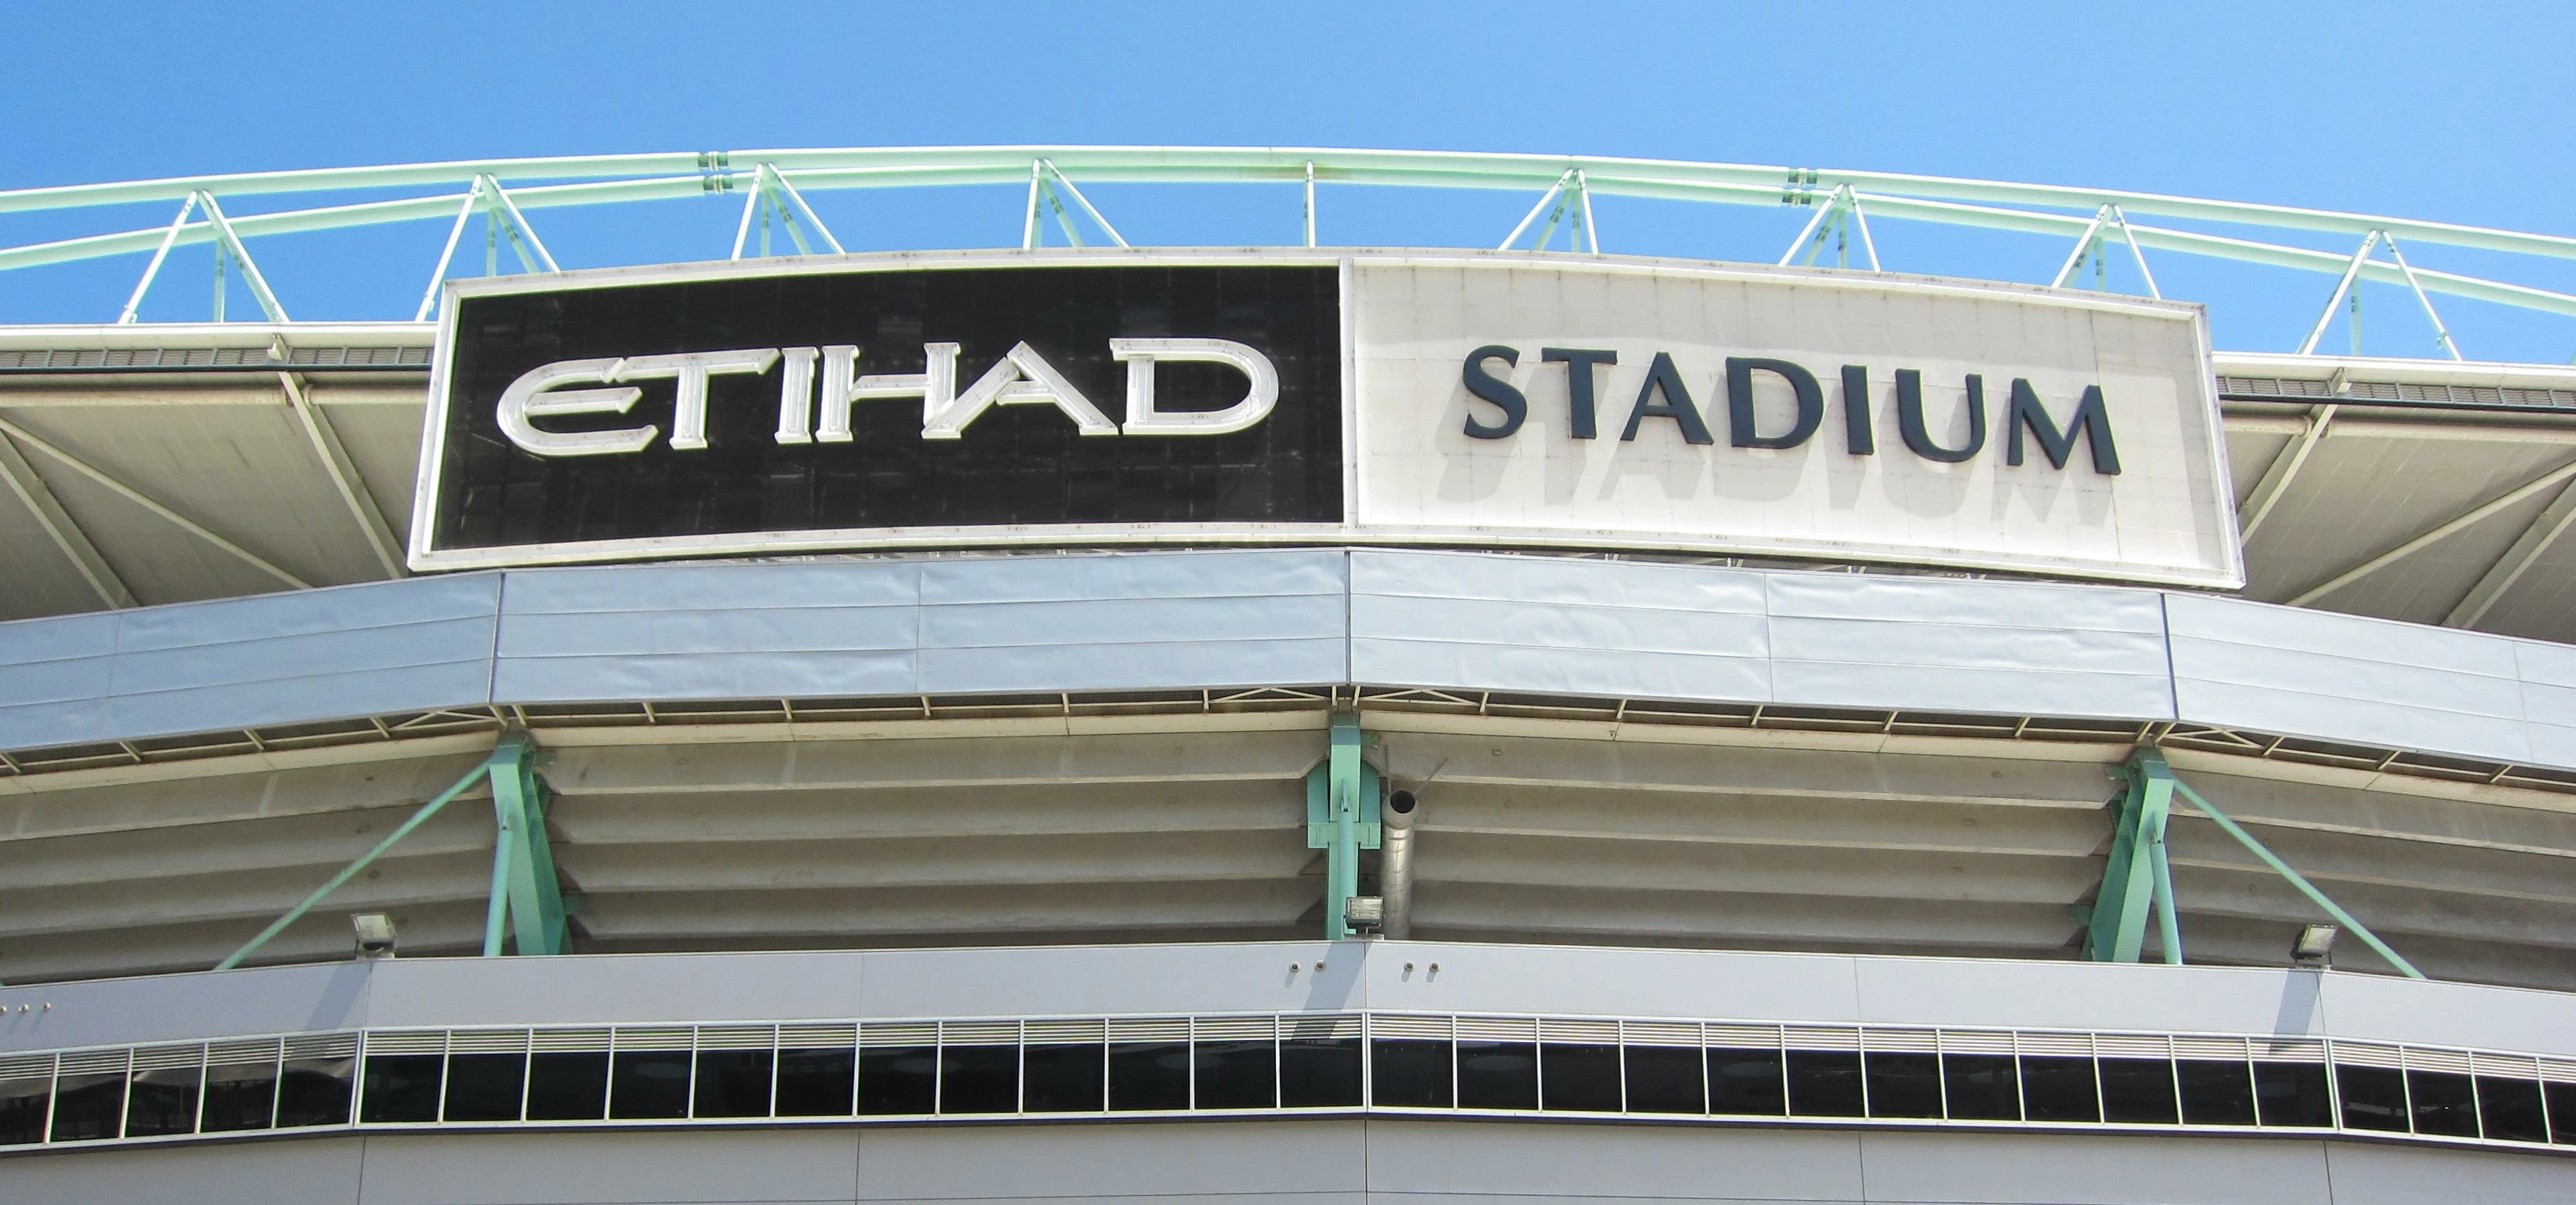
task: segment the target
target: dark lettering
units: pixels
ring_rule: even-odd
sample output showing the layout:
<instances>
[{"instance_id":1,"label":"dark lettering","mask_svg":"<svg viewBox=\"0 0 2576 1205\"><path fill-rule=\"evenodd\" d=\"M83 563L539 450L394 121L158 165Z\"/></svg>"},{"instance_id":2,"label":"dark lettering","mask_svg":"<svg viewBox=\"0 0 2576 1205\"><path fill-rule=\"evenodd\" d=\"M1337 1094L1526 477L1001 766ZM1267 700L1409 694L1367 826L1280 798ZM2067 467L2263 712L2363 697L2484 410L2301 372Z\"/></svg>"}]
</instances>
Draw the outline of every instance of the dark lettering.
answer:
<instances>
[{"instance_id":1,"label":"dark lettering","mask_svg":"<svg viewBox=\"0 0 2576 1205\"><path fill-rule=\"evenodd\" d=\"M1635 440L1644 418L1651 416L1669 417L1675 420L1687 442L1696 445L1712 444L1713 439L1687 390L1679 372L1668 353L1657 352L1652 362L1621 437L1623 442ZM1662 404L1649 404L1649 400L1660 390L1666 401Z\"/></svg>"},{"instance_id":2,"label":"dark lettering","mask_svg":"<svg viewBox=\"0 0 2576 1205\"><path fill-rule=\"evenodd\" d=\"M2058 430L2028 380L2016 378L2010 386L2006 462L2017 467L2024 462L2024 429L2035 435L2052 468L2063 469L2073 450L2076 434L2080 430L2086 437L2093 466L2098 475L2118 475L2121 470L2100 385L2088 385L2065 430Z\"/></svg>"},{"instance_id":3,"label":"dark lettering","mask_svg":"<svg viewBox=\"0 0 2576 1205\"><path fill-rule=\"evenodd\" d=\"M1846 434L1847 452L1852 455L1874 455L1875 446L1866 366L1845 365L1842 369L1842 402Z\"/></svg>"},{"instance_id":4,"label":"dark lettering","mask_svg":"<svg viewBox=\"0 0 2576 1205\"><path fill-rule=\"evenodd\" d=\"M1823 405L1820 387L1814 376L1799 364L1777 359L1729 357L1725 363L1732 445L1738 447L1779 449L1794 448L1812 436L1822 421ZM1786 380L1795 394L1797 414L1791 430L1781 436L1761 436L1756 430L1752 375L1756 371L1768 371Z\"/></svg>"},{"instance_id":5,"label":"dark lettering","mask_svg":"<svg viewBox=\"0 0 2576 1205\"><path fill-rule=\"evenodd\" d=\"M1462 367L1462 383L1473 396L1497 407L1504 416L1499 424L1485 424L1471 413L1465 419L1464 432L1471 438L1488 440L1505 438L1515 433L1526 421L1527 403L1525 395L1510 383L1490 374L1483 364L1490 359L1498 359L1516 367L1519 353L1509 346L1489 345L1476 349L1467 356Z\"/></svg>"},{"instance_id":6,"label":"dark lettering","mask_svg":"<svg viewBox=\"0 0 2576 1205\"><path fill-rule=\"evenodd\" d=\"M1965 462L1982 449L1987 433L1982 377L1976 374L1966 375L1967 407L1969 426L1967 442L1958 449L1945 448L1934 442L1927 431L1923 406L1921 374L1918 370L1900 369L1895 373L1901 434L1908 448L1925 459L1949 463Z\"/></svg>"},{"instance_id":7,"label":"dark lettering","mask_svg":"<svg viewBox=\"0 0 2576 1205\"><path fill-rule=\"evenodd\" d=\"M1592 439L1597 437L1595 383L1593 369L1595 365L1616 365L1618 357L1615 351L1594 349L1542 348L1543 362L1561 362L1567 364L1571 409L1571 437L1575 439Z\"/></svg>"}]
</instances>

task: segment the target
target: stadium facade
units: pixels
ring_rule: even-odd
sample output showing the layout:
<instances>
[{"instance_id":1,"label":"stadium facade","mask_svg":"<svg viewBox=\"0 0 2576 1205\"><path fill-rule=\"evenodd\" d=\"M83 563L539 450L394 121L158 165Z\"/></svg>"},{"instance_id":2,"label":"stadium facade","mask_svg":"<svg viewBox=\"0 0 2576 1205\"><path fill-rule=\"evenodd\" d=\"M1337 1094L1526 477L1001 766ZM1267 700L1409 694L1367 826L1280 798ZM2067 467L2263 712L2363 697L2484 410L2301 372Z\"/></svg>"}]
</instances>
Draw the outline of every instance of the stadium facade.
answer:
<instances>
[{"instance_id":1,"label":"stadium facade","mask_svg":"<svg viewBox=\"0 0 2576 1205\"><path fill-rule=\"evenodd\" d=\"M2429 245L2551 264L2576 239L2170 197L1724 165L1340 151L970 148L645 156L286 173L0 193L0 214L178 203L169 225L0 249L0 269L148 254L122 322L0 327L0 1197L13 1202L1360 1201L2562 1201L2576 1182L2576 548L2576 368L2463 360L2434 296L2576 316L2576 296L2417 264ZM417 322L291 321L252 253L265 239L453 216ZM1539 201L1498 251L1318 247L1316 183L1529 190ZM1302 189L1302 247L1131 248L1081 186L1249 181ZM1017 250L846 252L806 192L1026 183ZM530 211L740 192L731 260L560 270ZM2216 351L2201 307L2160 296L2148 251L2311 271L2326 313L2295 353ZM1594 194L1793 208L1791 253L1768 265L1602 254ZM1883 272L1871 218L2071 236L2075 251L2047 284ZM2423 308L2439 360L2320 355L2319 339L2365 284ZM163 268L204 245L218 273L213 322L137 322ZM475 225L524 272L448 279ZM2349 238L2351 253L2195 231L2193 221ZM2076 287L2116 258L2138 293Z\"/></svg>"}]
</instances>

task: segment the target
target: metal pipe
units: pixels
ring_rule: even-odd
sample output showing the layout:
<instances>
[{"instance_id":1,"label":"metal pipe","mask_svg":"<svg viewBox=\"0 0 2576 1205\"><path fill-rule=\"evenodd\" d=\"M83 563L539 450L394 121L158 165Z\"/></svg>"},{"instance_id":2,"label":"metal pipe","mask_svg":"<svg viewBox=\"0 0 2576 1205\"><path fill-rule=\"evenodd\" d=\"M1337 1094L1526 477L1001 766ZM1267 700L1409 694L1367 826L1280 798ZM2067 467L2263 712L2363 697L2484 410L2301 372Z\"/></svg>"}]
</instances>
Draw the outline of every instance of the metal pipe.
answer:
<instances>
[{"instance_id":1,"label":"metal pipe","mask_svg":"<svg viewBox=\"0 0 2576 1205\"><path fill-rule=\"evenodd\" d=\"M1385 903L1381 930L1386 938L1399 940L1409 938L1412 880L1413 824L1420 801L1413 791L1398 789L1389 794L1382 808L1379 893Z\"/></svg>"}]
</instances>

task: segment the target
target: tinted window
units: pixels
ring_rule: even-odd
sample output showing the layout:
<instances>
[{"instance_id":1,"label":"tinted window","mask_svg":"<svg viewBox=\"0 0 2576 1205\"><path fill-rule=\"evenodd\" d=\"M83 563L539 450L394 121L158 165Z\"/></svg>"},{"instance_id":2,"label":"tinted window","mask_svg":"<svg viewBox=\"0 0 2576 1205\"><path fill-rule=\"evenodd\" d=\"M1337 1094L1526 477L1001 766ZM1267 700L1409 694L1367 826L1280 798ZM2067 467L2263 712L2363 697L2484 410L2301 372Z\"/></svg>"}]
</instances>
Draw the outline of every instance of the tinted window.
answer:
<instances>
[{"instance_id":1,"label":"tinted window","mask_svg":"<svg viewBox=\"0 0 2576 1205\"><path fill-rule=\"evenodd\" d=\"M2177 1060L2175 1065L2180 1090L2183 1120L2188 1125L2253 1125L2255 1120L2250 1071L2246 1062L2231 1060Z\"/></svg>"},{"instance_id":2,"label":"tinted window","mask_svg":"<svg viewBox=\"0 0 2576 1205\"><path fill-rule=\"evenodd\" d=\"M1019 1054L1017 1046L945 1046L941 1052L940 1112L952 1114L1007 1113L1017 1111L1019 1096L1018 1072Z\"/></svg>"},{"instance_id":3,"label":"tinted window","mask_svg":"<svg viewBox=\"0 0 2576 1205\"><path fill-rule=\"evenodd\" d=\"M612 1055L609 1117L613 1119L659 1119L687 1117L690 1100L691 1056L687 1051L617 1051Z\"/></svg>"},{"instance_id":4,"label":"tinted window","mask_svg":"<svg viewBox=\"0 0 2576 1205\"><path fill-rule=\"evenodd\" d=\"M2257 1062L2253 1068L2259 1123L2266 1126L2331 1128L2334 1122L2326 1068L2321 1064Z\"/></svg>"},{"instance_id":5,"label":"tinted window","mask_svg":"<svg viewBox=\"0 0 2576 1205\"><path fill-rule=\"evenodd\" d=\"M450 1055L445 1096L445 1119L452 1121L514 1121L521 1116L527 1056L519 1054L480 1053Z\"/></svg>"},{"instance_id":6,"label":"tinted window","mask_svg":"<svg viewBox=\"0 0 2576 1205\"><path fill-rule=\"evenodd\" d=\"M362 1120L369 1122L425 1122L437 1120L440 1110L443 1055L372 1055L364 1062Z\"/></svg>"},{"instance_id":7,"label":"tinted window","mask_svg":"<svg viewBox=\"0 0 2576 1205\"><path fill-rule=\"evenodd\" d=\"M2546 1108L2551 1132L2550 1141L2563 1144L2576 1144L2576 1084L2552 1082L2545 1085Z\"/></svg>"},{"instance_id":8,"label":"tinted window","mask_svg":"<svg viewBox=\"0 0 2576 1205\"><path fill-rule=\"evenodd\" d=\"M715 1118L765 1117L770 1115L772 1083L773 1053L768 1050L702 1050L697 1053L693 1103L693 1116Z\"/></svg>"},{"instance_id":9,"label":"tinted window","mask_svg":"<svg viewBox=\"0 0 2576 1205\"><path fill-rule=\"evenodd\" d=\"M877 1115L929 1114L935 1111L938 1062L935 1046L864 1048L860 1050L857 1083L857 1110L860 1114Z\"/></svg>"},{"instance_id":10,"label":"tinted window","mask_svg":"<svg viewBox=\"0 0 2576 1205\"><path fill-rule=\"evenodd\" d=\"M1792 1115L1857 1117L1864 1115L1864 1098L1862 1089L1861 1058L1859 1052L1791 1050L1786 1053L1787 1104ZM1717 1061L1718 1051L1711 1051L1713 1112L1736 1112L1720 1105L1726 1099Z\"/></svg>"},{"instance_id":11,"label":"tinted window","mask_svg":"<svg viewBox=\"0 0 2576 1205\"><path fill-rule=\"evenodd\" d=\"M608 1080L609 1055L606 1051L580 1052L537 1052L530 1060L526 1115L529 1120L594 1120L605 1116Z\"/></svg>"},{"instance_id":12,"label":"tinted window","mask_svg":"<svg viewBox=\"0 0 2576 1205\"><path fill-rule=\"evenodd\" d=\"M1704 1078L1707 1073L1700 1049L1682 1047L1629 1046L1624 1050L1625 1101L1628 1111L1645 1113L1698 1114L1708 1112ZM1775 1061L1771 1078L1776 1100L1778 1078Z\"/></svg>"},{"instance_id":13,"label":"tinted window","mask_svg":"<svg viewBox=\"0 0 2576 1205\"><path fill-rule=\"evenodd\" d=\"M1087 1112L1103 1110L1105 1102L1105 1047L1098 1042L1075 1044L1028 1045L1022 1052L1024 1107L1029 1112Z\"/></svg>"},{"instance_id":14,"label":"tinted window","mask_svg":"<svg viewBox=\"0 0 2576 1205\"><path fill-rule=\"evenodd\" d=\"M200 1103L201 1067L151 1069L135 1073L129 1091L125 1132L129 1136L185 1135L196 1131Z\"/></svg>"},{"instance_id":15,"label":"tinted window","mask_svg":"<svg viewBox=\"0 0 2576 1205\"><path fill-rule=\"evenodd\" d=\"M1463 1039L1456 1042L1458 1065L1458 1104L1460 1108L1481 1109L1536 1110L1538 1103L1536 1043Z\"/></svg>"},{"instance_id":16,"label":"tinted window","mask_svg":"<svg viewBox=\"0 0 2576 1205\"><path fill-rule=\"evenodd\" d=\"M1944 1054L1941 1059L1948 1117L1963 1120L2021 1120L2018 1080L2014 1056L1998 1054Z\"/></svg>"},{"instance_id":17,"label":"tinted window","mask_svg":"<svg viewBox=\"0 0 2576 1205\"><path fill-rule=\"evenodd\" d=\"M122 1072L59 1075L56 1083L52 1137L54 1141L100 1139L118 1137L126 1092L126 1077Z\"/></svg>"},{"instance_id":18,"label":"tinted window","mask_svg":"<svg viewBox=\"0 0 2576 1205\"><path fill-rule=\"evenodd\" d=\"M2020 1061L2021 1084L2024 1106L2029 1120L2051 1122L2097 1122L2102 1119L2093 1059L2067 1056L2023 1056ZM2169 1079L2166 1085L2165 1114L2171 1115Z\"/></svg>"},{"instance_id":19,"label":"tinted window","mask_svg":"<svg viewBox=\"0 0 2576 1205\"><path fill-rule=\"evenodd\" d=\"M2422 1134L2461 1137L2479 1137L2475 1090L2471 1078L2466 1075L2411 1070L2406 1073L2415 1133Z\"/></svg>"},{"instance_id":20,"label":"tinted window","mask_svg":"<svg viewBox=\"0 0 2576 1205\"><path fill-rule=\"evenodd\" d=\"M1549 1044L1540 1047L1541 1065L1542 1107L1551 1110L1617 1112L1622 1110L1621 1069L1621 1049L1615 1044Z\"/></svg>"},{"instance_id":21,"label":"tinted window","mask_svg":"<svg viewBox=\"0 0 2576 1205\"><path fill-rule=\"evenodd\" d=\"M2484 1137L2497 1140L2545 1143L2548 1139L2539 1084L2534 1081L2481 1076L2476 1079L2477 1099Z\"/></svg>"},{"instance_id":22,"label":"tinted window","mask_svg":"<svg viewBox=\"0 0 2576 1205\"><path fill-rule=\"evenodd\" d=\"M1275 1044L1265 1040L1199 1042L1195 1045L1196 1085L1195 1107L1205 1109L1234 1109L1275 1108L1277 1103Z\"/></svg>"},{"instance_id":23,"label":"tinted window","mask_svg":"<svg viewBox=\"0 0 2576 1205\"><path fill-rule=\"evenodd\" d=\"M856 1072L856 1054L850 1047L781 1049L777 1056L776 1113L782 1117L823 1116L847 1116L853 1113Z\"/></svg>"},{"instance_id":24,"label":"tinted window","mask_svg":"<svg viewBox=\"0 0 2576 1205\"><path fill-rule=\"evenodd\" d=\"M2337 1068L2336 1077L2340 1090L2344 1127L2349 1128L2406 1133L2410 1128L2403 1073L2392 1069L2350 1066Z\"/></svg>"},{"instance_id":25,"label":"tinted window","mask_svg":"<svg viewBox=\"0 0 2576 1205\"><path fill-rule=\"evenodd\" d=\"M1869 1116L1891 1118L1938 1118L1943 1116L1940 1058L1934 1054L1870 1052L1863 1055Z\"/></svg>"},{"instance_id":26,"label":"tinted window","mask_svg":"<svg viewBox=\"0 0 2576 1205\"><path fill-rule=\"evenodd\" d=\"M1377 1039L1372 1042L1372 1100L1375 1105L1390 1107L1449 1108L1455 1100L1451 1045L1445 1040L1410 1039Z\"/></svg>"},{"instance_id":27,"label":"tinted window","mask_svg":"<svg viewBox=\"0 0 2576 1205\"><path fill-rule=\"evenodd\" d=\"M1283 1108L1352 1107L1362 1103L1362 1049L1358 1038L1290 1038L1282 1041L1280 1048L1280 1091Z\"/></svg>"},{"instance_id":28,"label":"tinted window","mask_svg":"<svg viewBox=\"0 0 2576 1205\"><path fill-rule=\"evenodd\" d=\"M1111 1046L1109 1072L1109 1106L1111 1110L1143 1111L1188 1109L1190 1102L1190 1049L1184 1043L1122 1043Z\"/></svg>"},{"instance_id":29,"label":"tinted window","mask_svg":"<svg viewBox=\"0 0 2576 1205\"><path fill-rule=\"evenodd\" d=\"M2178 1121L2176 1086L2173 1064L2167 1059L2103 1058L2097 1061L2102 1099L2103 1121L2128 1124L2172 1124Z\"/></svg>"},{"instance_id":30,"label":"tinted window","mask_svg":"<svg viewBox=\"0 0 2576 1205\"><path fill-rule=\"evenodd\" d=\"M275 1119L278 1069L275 1064L216 1064L206 1070L202 1127L203 1132L224 1132L270 1128ZM428 1088L429 1116L435 1116L436 1086L434 1078ZM370 1100L375 1094L374 1069L378 1060L370 1059ZM430 1074L434 1077L439 1056L428 1056ZM398 1094L400 1087L388 1084L385 1091ZM372 1103L367 1120L375 1120ZM426 1116L401 1120L428 1120Z\"/></svg>"},{"instance_id":31,"label":"tinted window","mask_svg":"<svg viewBox=\"0 0 2576 1205\"><path fill-rule=\"evenodd\" d=\"M0 1145L37 1143L44 1139L52 1086L49 1076L0 1080Z\"/></svg>"},{"instance_id":32,"label":"tinted window","mask_svg":"<svg viewBox=\"0 0 2576 1205\"><path fill-rule=\"evenodd\" d=\"M279 1084L278 1123L280 1127L343 1125L349 1121L354 1058L291 1058L284 1061L284 1072Z\"/></svg>"}]
</instances>

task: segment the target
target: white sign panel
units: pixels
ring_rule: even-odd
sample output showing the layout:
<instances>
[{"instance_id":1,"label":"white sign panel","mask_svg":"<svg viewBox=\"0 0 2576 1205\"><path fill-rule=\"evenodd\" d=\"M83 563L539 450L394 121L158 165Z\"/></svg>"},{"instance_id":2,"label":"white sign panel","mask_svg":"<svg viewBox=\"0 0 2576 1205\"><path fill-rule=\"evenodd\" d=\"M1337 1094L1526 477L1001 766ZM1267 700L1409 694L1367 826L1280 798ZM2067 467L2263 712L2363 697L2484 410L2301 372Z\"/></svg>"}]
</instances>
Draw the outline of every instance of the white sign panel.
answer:
<instances>
[{"instance_id":1,"label":"white sign panel","mask_svg":"<svg viewBox=\"0 0 2576 1205\"><path fill-rule=\"evenodd\" d=\"M1534 264L1525 259L1358 258L1352 268L1354 528L1407 539L1649 548L1928 563L2234 587L2243 576L2202 315L2194 305L1966 282L1648 263Z\"/></svg>"}]
</instances>

